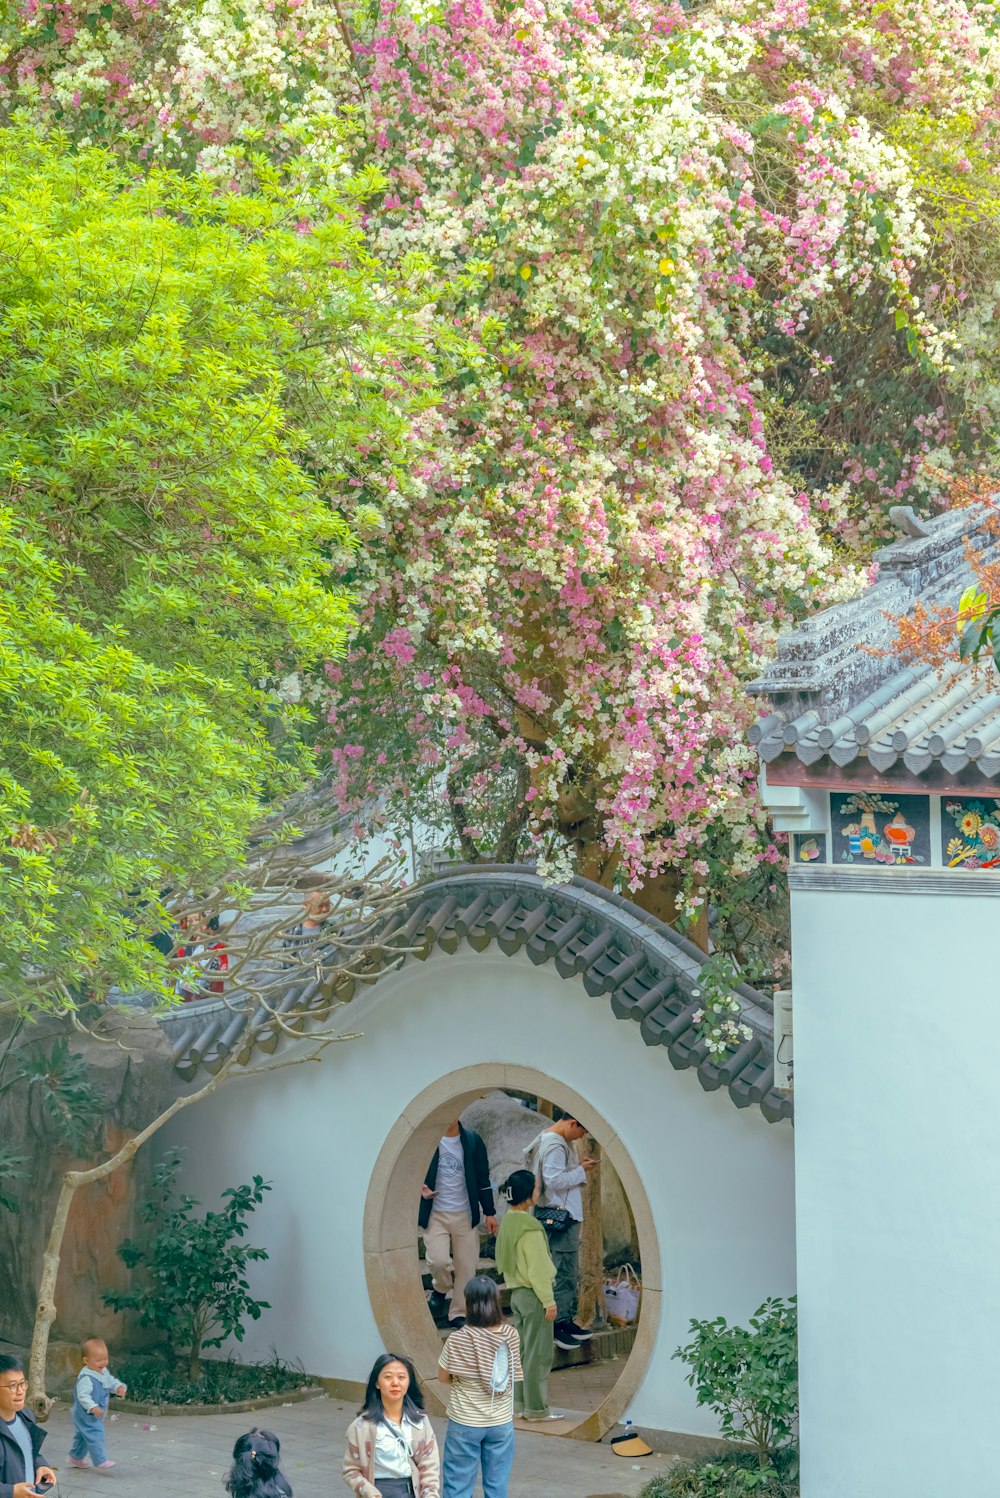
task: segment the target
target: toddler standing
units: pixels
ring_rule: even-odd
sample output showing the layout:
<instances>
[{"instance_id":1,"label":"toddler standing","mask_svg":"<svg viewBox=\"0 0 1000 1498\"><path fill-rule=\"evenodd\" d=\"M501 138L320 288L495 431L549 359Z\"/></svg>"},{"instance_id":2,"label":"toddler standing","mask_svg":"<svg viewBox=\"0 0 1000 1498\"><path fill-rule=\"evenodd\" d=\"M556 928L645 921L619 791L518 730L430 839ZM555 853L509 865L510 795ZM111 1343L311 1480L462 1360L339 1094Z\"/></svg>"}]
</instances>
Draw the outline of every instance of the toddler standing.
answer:
<instances>
[{"instance_id":1,"label":"toddler standing","mask_svg":"<svg viewBox=\"0 0 1000 1498\"><path fill-rule=\"evenodd\" d=\"M81 1346L84 1365L77 1377L72 1408L72 1418L76 1433L69 1456L69 1466L79 1468L86 1467L88 1454L95 1469L108 1470L116 1464L107 1458L104 1423L111 1393L124 1397L127 1388L108 1370L109 1355L106 1344L98 1338L89 1338Z\"/></svg>"}]
</instances>

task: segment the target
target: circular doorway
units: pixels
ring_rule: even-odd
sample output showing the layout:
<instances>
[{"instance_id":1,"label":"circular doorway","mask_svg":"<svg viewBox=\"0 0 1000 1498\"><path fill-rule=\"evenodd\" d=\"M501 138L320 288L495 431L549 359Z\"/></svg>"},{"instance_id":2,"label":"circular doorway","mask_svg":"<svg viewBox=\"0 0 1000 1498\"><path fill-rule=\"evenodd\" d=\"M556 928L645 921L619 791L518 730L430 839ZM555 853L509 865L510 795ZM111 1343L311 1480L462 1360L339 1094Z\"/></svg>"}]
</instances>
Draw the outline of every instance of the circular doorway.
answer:
<instances>
[{"instance_id":1,"label":"circular doorway","mask_svg":"<svg viewBox=\"0 0 1000 1498\"><path fill-rule=\"evenodd\" d=\"M568 1113L583 1118L619 1176L632 1208L643 1270L644 1288L635 1341L621 1374L598 1408L581 1415L578 1423L561 1432L577 1439L597 1440L620 1420L647 1372L660 1321L661 1289L659 1249L651 1210L642 1182L622 1141L586 1099L558 1080L533 1068L511 1064L482 1064L450 1072L407 1103L378 1156L366 1196L363 1231L365 1273L372 1310L386 1349L406 1352L414 1361L433 1412L444 1413L436 1382L441 1340L428 1314L421 1286L415 1226L415 1181L420 1182L445 1126L485 1092L499 1087L549 1097Z\"/></svg>"}]
</instances>

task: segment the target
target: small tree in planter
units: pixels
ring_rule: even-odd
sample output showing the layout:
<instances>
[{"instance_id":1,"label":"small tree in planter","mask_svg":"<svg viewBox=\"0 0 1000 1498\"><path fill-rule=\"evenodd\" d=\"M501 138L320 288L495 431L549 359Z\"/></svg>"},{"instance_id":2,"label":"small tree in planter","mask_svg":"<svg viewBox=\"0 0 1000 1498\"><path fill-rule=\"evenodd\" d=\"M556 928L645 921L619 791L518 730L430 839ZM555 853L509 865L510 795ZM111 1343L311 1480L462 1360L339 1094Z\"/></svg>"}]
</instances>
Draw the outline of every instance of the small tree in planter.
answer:
<instances>
[{"instance_id":1,"label":"small tree in planter","mask_svg":"<svg viewBox=\"0 0 1000 1498\"><path fill-rule=\"evenodd\" d=\"M749 1329L729 1325L722 1316L710 1321L691 1319L692 1342L674 1353L691 1368L686 1381L695 1389L698 1404L711 1408L719 1418L723 1436L755 1443L761 1469L768 1465L770 1453L791 1439L798 1414L797 1361L797 1309L794 1297L787 1301L777 1297L768 1299L750 1319Z\"/></svg>"},{"instance_id":2,"label":"small tree in planter","mask_svg":"<svg viewBox=\"0 0 1000 1498\"><path fill-rule=\"evenodd\" d=\"M128 1291L107 1291L102 1298L113 1310L136 1310L142 1324L162 1330L175 1357L187 1351L189 1379L194 1382L201 1376L201 1351L207 1347L219 1348L230 1335L242 1342L246 1317L257 1320L270 1303L252 1298L245 1272L249 1262L267 1260L267 1251L241 1241L248 1228L244 1219L259 1205L270 1185L255 1175L251 1183L223 1191L224 1209L195 1216L199 1203L184 1194L175 1205L172 1199L181 1158L174 1152L155 1170L151 1199L142 1208L142 1218L149 1228L148 1240L143 1246L127 1239L117 1251L129 1269L144 1269L143 1283Z\"/></svg>"}]
</instances>

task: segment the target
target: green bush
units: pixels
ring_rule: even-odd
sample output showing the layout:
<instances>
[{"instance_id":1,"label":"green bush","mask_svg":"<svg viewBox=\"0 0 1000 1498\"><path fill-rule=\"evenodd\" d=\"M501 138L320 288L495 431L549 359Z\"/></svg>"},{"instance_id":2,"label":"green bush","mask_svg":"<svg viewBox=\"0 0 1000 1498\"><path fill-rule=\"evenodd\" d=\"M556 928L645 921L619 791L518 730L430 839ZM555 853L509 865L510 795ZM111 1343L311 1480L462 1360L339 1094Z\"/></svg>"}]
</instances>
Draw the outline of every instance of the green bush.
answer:
<instances>
[{"instance_id":1,"label":"green bush","mask_svg":"<svg viewBox=\"0 0 1000 1498\"><path fill-rule=\"evenodd\" d=\"M796 1448L788 1445L775 1452L771 1461L762 1467L755 1452L733 1452L714 1458L681 1463L658 1475L643 1487L639 1498L743 1498L746 1494L758 1498L798 1498L798 1456Z\"/></svg>"},{"instance_id":2,"label":"green bush","mask_svg":"<svg viewBox=\"0 0 1000 1498\"><path fill-rule=\"evenodd\" d=\"M307 1385L309 1381L301 1366L289 1365L275 1355L269 1363L241 1364L230 1359L225 1361L204 1360L198 1380L189 1380L187 1363L156 1363L146 1359L115 1361L115 1372L128 1387L128 1398L136 1402L156 1404L229 1404L289 1392Z\"/></svg>"},{"instance_id":3,"label":"green bush","mask_svg":"<svg viewBox=\"0 0 1000 1498\"><path fill-rule=\"evenodd\" d=\"M175 1152L155 1169L150 1199L143 1206L141 1215L149 1234L142 1244L127 1240L119 1246L118 1254L130 1269L142 1269L141 1279L127 1292L108 1290L102 1298L113 1310L137 1310L142 1324L162 1330L173 1354L187 1350L190 1382L195 1383L201 1379L200 1355L203 1347L219 1347L231 1336L242 1342L246 1317L257 1320L270 1303L252 1298L246 1276L247 1264L269 1258L266 1250L242 1242L247 1230L245 1220L271 1187L256 1175L250 1184L224 1190L222 1211L193 1215L199 1204L187 1195L173 1201L174 1185L181 1161Z\"/></svg>"},{"instance_id":4,"label":"green bush","mask_svg":"<svg viewBox=\"0 0 1000 1498\"><path fill-rule=\"evenodd\" d=\"M686 1381L695 1389L698 1404L712 1409L719 1418L723 1436L754 1443L759 1467L762 1471L769 1466L776 1450L791 1440L798 1414L797 1364L797 1309L794 1297L788 1301L776 1297L766 1301L750 1320L750 1329L729 1325L722 1316L710 1321L690 1320L693 1341L673 1354L691 1368Z\"/></svg>"}]
</instances>

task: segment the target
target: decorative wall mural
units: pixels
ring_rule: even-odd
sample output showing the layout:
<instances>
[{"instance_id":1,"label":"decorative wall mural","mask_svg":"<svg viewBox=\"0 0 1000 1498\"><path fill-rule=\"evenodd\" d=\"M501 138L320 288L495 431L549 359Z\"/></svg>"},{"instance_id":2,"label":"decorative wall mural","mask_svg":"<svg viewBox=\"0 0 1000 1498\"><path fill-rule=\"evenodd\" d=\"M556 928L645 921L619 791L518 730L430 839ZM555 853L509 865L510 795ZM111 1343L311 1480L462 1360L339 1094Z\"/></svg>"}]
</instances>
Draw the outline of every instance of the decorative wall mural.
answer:
<instances>
[{"instance_id":1,"label":"decorative wall mural","mask_svg":"<svg viewBox=\"0 0 1000 1498\"><path fill-rule=\"evenodd\" d=\"M831 797L835 845L841 845L837 861L892 866L928 863L930 858L929 797L902 795L889 798L875 792L836 794Z\"/></svg>"},{"instance_id":2,"label":"decorative wall mural","mask_svg":"<svg viewBox=\"0 0 1000 1498\"><path fill-rule=\"evenodd\" d=\"M976 869L991 869L1000 867L1000 799L946 799L942 803L941 833L942 839L942 862L949 868Z\"/></svg>"},{"instance_id":3,"label":"decorative wall mural","mask_svg":"<svg viewBox=\"0 0 1000 1498\"><path fill-rule=\"evenodd\" d=\"M800 864L816 863L825 864L827 860L827 838L825 833L809 833L805 834L793 834L793 861Z\"/></svg>"}]
</instances>

